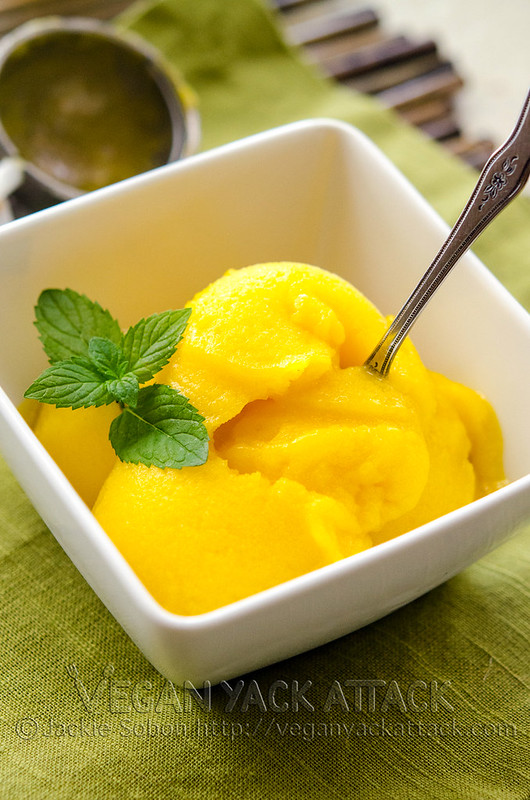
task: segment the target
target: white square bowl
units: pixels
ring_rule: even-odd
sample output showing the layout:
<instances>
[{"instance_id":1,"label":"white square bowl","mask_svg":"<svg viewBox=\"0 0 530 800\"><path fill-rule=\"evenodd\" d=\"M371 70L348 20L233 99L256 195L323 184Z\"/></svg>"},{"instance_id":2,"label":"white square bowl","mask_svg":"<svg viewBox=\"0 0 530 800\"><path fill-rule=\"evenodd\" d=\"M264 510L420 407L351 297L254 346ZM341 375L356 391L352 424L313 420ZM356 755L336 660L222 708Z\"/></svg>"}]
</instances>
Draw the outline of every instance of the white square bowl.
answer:
<instances>
[{"instance_id":1,"label":"white square bowl","mask_svg":"<svg viewBox=\"0 0 530 800\"><path fill-rule=\"evenodd\" d=\"M448 232L445 224L369 140L349 125L325 120L291 124L162 168L15 222L0 229L0 446L10 466L47 525L93 589L155 667L174 682L218 682L317 646L374 621L446 580L510 536L530 514L530 387L519 371L530 350L530 323L527 314L471 253L465 256L416 326L412 335L427 365L484 393L496 407L504 433L506 474L512 483L495 493L391 541L218 610L189 618L168 613L152 598L15 409L25 389L46 364L32 321L34 304L42 288L70 287L98 300L126 325L154 311L177 307L228 268L269 261L291 260L312 263L337 273L356 285L385 313L395 313L433 257Z\"/></svg>"}]
</instances>

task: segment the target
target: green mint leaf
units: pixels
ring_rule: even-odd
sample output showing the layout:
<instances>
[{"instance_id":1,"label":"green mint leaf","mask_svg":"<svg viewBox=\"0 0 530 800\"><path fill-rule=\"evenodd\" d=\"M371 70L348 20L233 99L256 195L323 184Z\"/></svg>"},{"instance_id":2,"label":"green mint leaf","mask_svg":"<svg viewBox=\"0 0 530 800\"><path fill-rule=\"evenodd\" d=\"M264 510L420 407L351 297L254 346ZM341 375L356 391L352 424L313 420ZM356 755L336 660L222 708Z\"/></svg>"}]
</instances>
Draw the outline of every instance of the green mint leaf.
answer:
<instances>
[{"instance_id":1,"label":"green mint leaf","mask_svg":"<svg viewBox=\"0 0 530 800\"><path fill-rule=\"evenodd\" d=\"M70 289L61 290L49 289L41 293L35 310L36 318L35 324L49 360L51 364L77 356L87 356L90 339L94 337L104 337L119 345L123 337L118 322L97 303L93 302L86 297Z\"/></svg>"},{"instance_id":2,"label":"green mint leaf","mask_svg":"<svg viewBox=\"0 0 530 800\"><path fill-rule=\"evenodd\" d=\"M88 344L88 355L90 359L104 376L109 379L121 379L125 374L129 372L128 362L123 353L122 349L109 339L101 337L92 337Z\"/></svg>"},{"instance_id":3,"label":"green mint leaf","mask_svg":"<svg viewBox=\"0 0 530 800\"><path fill-rule=\"evenodd\" d=\"M154 384L140 389L137 405L134 409L127 408L112 422L109 437L114 450L122 461L152 465L162 468L178 468L203 464L207 460L208 448L208 436L202 417L186 398L177 391L166 385Z\"/></svg>"},{"instance_id":4,"label":"green mint leaf","mask_svg":"<svg viewBox=\"0 0 530 800\"><path fill-rule=\"evenodd\" d=\"M134 408L137 404L138 400L139 386L138 378L132 373L128 373L121 378L116 380L109 380L106 384L109 393L119 402Z\"/></svg>"},{"instance_id":5,"label":"green mint leaf","mask_svg":"<svg viewBox=\"0 0 530 800\"><path fill-rule=\"evenodd\" d=\"M125 334L123 345L123 351L129 363L129 370L135 373L141 382L149 380L170 360L181 338L192 310L188 308L154 314L132 326Z\"/></svg>"},{"instance_id":6,"label":"green mint leaf","mask_svg":"<svg viewBox=\"0 0 530 800\"><path fill-rule=\"evenodd\" d=\"M24 397L38 400L44 403L52 404L59 408L70 407L74 409L91 406L99 406L108 404L115 399L106 386L105 378L88 358L80 357L74 357L70 359L54 364L44 371L25 393Z\"/></svg>"},{"instance_id":7,"label":"green mint leaf","mask_svg":"<svg viewBox=\"0 0 530 800\"><path fill-rule=\"evenodd\" d=\"M180 468L205 463L208 453L208 436L203 417L179 392L166 385L154 384L140 389L140 383L151 380L169 361L181 339L191 313L189 308L154 314L134 325L123 335L117 321L97 303L70 289L63 290L52 289L42 292L37 303L35 324L51 365L29 388L23 396L64 408L77 408L102 405L117 401L125 408L111 425L109 437L118 456L124 461L164 467Z\"/></svg>"}]
</instances>

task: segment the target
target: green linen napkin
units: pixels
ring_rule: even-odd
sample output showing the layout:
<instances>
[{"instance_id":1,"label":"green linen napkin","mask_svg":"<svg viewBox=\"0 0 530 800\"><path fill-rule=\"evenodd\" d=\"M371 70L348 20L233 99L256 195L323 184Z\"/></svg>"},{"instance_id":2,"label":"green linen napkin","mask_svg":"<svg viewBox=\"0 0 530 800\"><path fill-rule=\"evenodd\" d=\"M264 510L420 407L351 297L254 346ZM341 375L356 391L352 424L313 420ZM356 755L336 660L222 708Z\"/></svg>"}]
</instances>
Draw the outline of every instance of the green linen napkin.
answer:
<instances>
[{"instance_id":1,"label":"green linen napkin","mask_svg":"<svg viewBox=\"0 0 530 800\"><path fill-rule=\"evenodd\" d=\"M402 800L527 800L530 796L530 531L526 531L442 586L382 620L326 646L205 692L203 698L170 685L150 666L78 574L2 463L0 467L0 598L3 630L0 681L0 798L293 798L388 798ZM284 42L272 14L256 0L167 0L137 5L119 20L155 43L180 70L200 98L204 149L295 119L327 115L349 121L369 134L450 223L457 216L476 178L474 173L370 100L327 83ZM528 201L518 201L482 237L475 251L522 302L530 303L530 211Z\"/></svg>"}]
</instances>

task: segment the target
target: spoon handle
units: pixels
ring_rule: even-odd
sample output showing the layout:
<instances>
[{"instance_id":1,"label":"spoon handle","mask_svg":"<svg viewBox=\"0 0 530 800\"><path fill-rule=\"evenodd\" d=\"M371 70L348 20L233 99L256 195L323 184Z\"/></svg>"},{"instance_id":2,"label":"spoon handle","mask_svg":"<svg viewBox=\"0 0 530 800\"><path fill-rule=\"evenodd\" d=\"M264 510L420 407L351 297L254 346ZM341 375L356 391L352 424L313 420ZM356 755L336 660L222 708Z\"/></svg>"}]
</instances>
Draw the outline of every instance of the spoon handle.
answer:
<instances>
[{"instance_id":1,"label":"spoon handle","mask_svg":"<svg viewBox=\"0 0 530 800\"><path fill-rule=\"evenodd\" d=\"M530 174L530 96L529 92L516 126L506 141L490 158L483 169L473 193L445 242L422 278L378 344L365 363L367 367L383 376L387 375L394 357L403 340L428 301L456 263L485 228L523 188Z\"/></svg>"}]
</instances>

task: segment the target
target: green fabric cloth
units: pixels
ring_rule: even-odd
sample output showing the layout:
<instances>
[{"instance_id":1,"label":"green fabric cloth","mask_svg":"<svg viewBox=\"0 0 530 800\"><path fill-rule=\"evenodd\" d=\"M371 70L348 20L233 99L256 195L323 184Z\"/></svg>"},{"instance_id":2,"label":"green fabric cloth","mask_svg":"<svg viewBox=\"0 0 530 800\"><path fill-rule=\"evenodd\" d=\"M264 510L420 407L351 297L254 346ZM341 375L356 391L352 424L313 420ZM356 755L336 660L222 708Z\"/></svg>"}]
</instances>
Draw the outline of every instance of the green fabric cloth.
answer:
<instances>
[{"instance_id":1,"label":"green fabric cloth","mask_svg":"<svg viewBox=\"0 0 530 800\"><path fill-rule=\"evenodd\" d=\"M452 580L384 619L328 645L247 676L237 699L220 686L212 690L211 705L168 685L139 652L76 571L2 463L0 467L0 598L3 628L0 679L0 798L339 798L419 800L528 800L530 793L530 534L527 530ZM450 223L457 216L476 178L474 173L372 101L329 84L284 43L271 12L254 0L168 0L137 6L120 20L158 45L183 74L199 98L205 148L296 119L327 115L352 122L372 137ZM476 252L521 301L530 305L530 208L527 200L516 201L475 246Z\"/></svg>"}]
</instances>

